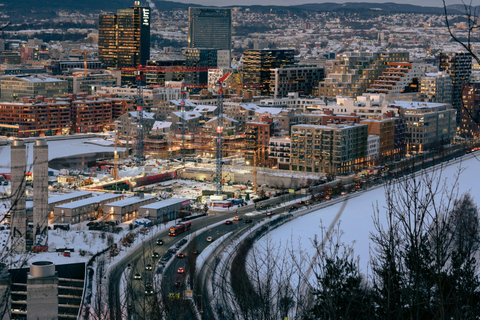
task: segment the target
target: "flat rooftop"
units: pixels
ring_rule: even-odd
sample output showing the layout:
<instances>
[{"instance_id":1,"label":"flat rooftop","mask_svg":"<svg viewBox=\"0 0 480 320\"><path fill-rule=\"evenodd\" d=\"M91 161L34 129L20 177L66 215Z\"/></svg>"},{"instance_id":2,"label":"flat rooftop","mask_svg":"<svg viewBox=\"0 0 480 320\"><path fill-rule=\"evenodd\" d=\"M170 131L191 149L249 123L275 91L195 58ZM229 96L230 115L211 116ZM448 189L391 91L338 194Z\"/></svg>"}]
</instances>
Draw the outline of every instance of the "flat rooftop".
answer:
<instances>
[{"instance_id":1,"label":"flat rooftop","mask_svg":"<svg viewBox=\"0 0 480 320\"><path fill-rule=\"evenodd\" d=\"M126 199L114 202L108 204L108 206L115 207L123 207L134 204L142 202L146 200L155 199L154 197L142 197L144 198L136 197L129 197L131 198L126 198Z\"/></svg>"},{"instance_id":2,"label":"flat rooftop","mask_svg":"<svg viewBox=\"0 0 480 320\"><path fill-rule=\"evenodd\" d=\"M121 197L123 197L122 195L118 194L105 194L97 196L96 196L85 199L80 200L56 206L56 208L72 209L81 207L95 203L98 203L102 201L109 200Z\"/></svg>"},{"instance_id":3,"label":"flat rooftop","mask_svg":"<svg viewBox=\"0 0 480 320\"><path fill-rule=\"evenodd\" d=\"M145 205L139 208L152 209L158 209L163 208L168 206L177 204L182 203L185 201L190 201L189 199L179 198L171 198L164 200Z\"/></svg>"},{"instance_id":4,"label":"flat rooftop","mask_svg":"<svg viewBox=\"0 0 480 320\"><path fill-rule=\"evenodd\" d=\"M88 196L88 195L92 196L93 194L92 192L86 191L77 191L75 192L58 196L55 196L48 199L48 204L53 204L59 202L66 201L79 197L84 196Z\"/></svg>"}]
</instances>

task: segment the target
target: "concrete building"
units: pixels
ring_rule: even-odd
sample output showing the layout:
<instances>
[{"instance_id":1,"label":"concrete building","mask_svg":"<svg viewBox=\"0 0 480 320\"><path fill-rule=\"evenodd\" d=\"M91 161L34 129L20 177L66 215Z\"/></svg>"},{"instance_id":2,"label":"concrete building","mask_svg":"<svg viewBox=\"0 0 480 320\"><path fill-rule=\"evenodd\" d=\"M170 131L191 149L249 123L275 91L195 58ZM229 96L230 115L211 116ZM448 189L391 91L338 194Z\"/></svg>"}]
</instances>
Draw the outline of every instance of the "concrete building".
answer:
<instances>
[{"instance_id":1,"label":"concrete building","mask_svg":"<svg viewBox=\"0 0 480 320\"><path fill-rule=\"evenodd\" d=\"M292 126L291 141L291 170L298 171L338 174L344 174L352 172L362 167L366 159L368 152L368 125L358 124L347 125L343 124L332 124L327 126L317 125L298 125Z\"/></svg>"},{"instance_id":2,"label":"concrete building","mask_svg":"<svg viewBox=\"0 0 480 320\"><path fill-rule=\"evenodd\" d=\"M27 75L13 76L4 76L0 77L1 101L14 101L26 97L45 96L50 98L63 96L68 93L68 85L67 81L37 74L32 76Z\"/></svg>"},{"instance_id":3,"label":"concrete building","mask_svg":"<svg viewBox=\"0 0 480 320\"><path fill-rule=\"evenodd\" d=\"M231 51L229 50L218 50L217 53L217 67L221 69L230 69L231 67L231 59L232 61L231 55Z\"/></svg>"},{"instance_id":4,"label":"concrete building","mask_svg":"<svg viewBox=\"0 0 480 320\"><path fill-rule=\"evenodd\" d=\"M114 202L122 200L124 197L120 194L105 194L97 196L91 197L84 199L64 204L58 205L54 208L54 221L61 223L75 224L90 219L96 219L102 217L103 215L105 205Z\"/></svg>"},{"instance_id":5,"label":"concrete building","mask_svg":"<svg viewBox=\"0 0 480 320\"><path fill-rule=\"evenodd\" d=\"M33 170L34 174L33 189L33 200L34 204L33 211L33 251L37 252L42 251L46 251L48 248L48 171L48 147L47 142L43 139L39 139L35 141L33 149Z\"/></svg>"},{"instance_id":6,"label":"concrete building","mask_svg":"<svg viewBox=\"0 0 480 320\"><path fill-rule=\"evenodd\" d=\"M209 8L203 7L199 8L189 7L188 47L193 48L212 48L231 51L232 33L232 20L231 9L221 8Z\"/></svg>"},{"instance_id":7,"label":"concrete building","mask_svg":"<svg viewBox=\"0 0 480 320\"><path fill-rule=\"evenodd\" d=\"M452 78L445 72L438 72L436 73L426 73L420 80L420 91L424 97L424 101L428 102L443 103L452 103L453 95L453 85Z\"/></svg>"},{"instance_id":8,"label":"concrete building","mask_svg":"<svg viewBox=\"0 0 480 320\"><path fill-rule=\"evenodd\" d=\"M11 278L7 265L4 263L0 263L0 296L2 299L2 304L0 304L0 320L11 320L11 296L10 294Z\"/></svg>"},{"instance_id":9,"label":"concrete building","mask_svg":"<svg viewBox=\"0 0 480 320\"><path fill-rule=\"evenodd\" d=\"M121 85L121 73L107 70L103 73L95 72L90 72L85 75L83 72L77 72L70 75L60 75L56 77L63 80L66 80L68 83L68 93L72 93L77 94L82 92L90 94L94 94L95 87L100 86L111 86L113 87Z\"/></svg>"},{"instance_id":10,"label":"concrete building","mask_svg":"<svg viewBox=\"0 0 480 320\"><path fill-rule=\"evenodd\" d=\"M107 204L104 207L104 215L106 221L117 221L121 223L137 218L138 218L138 212L139 208L146 205L157 201L154 197L130 197L122 200Z\"/></svg>"},{"instance_id":11,"label":"concrete building","mask_svg":"<svg viewBox=\"0 0 480 320\"><path fill-rule=\"evenodd\" d=\"M452 108L449 104L414 102L395 101L392 105L399 108L401 116L406 120L406 130L407 151L411 153L420 153L426 150L435 148L439 148L443 145L451 143L456 135L456 110Z\"/></svg>"},{"instance_id":12,"label":"concrete building","mask_svg":"<svg viewBox=\"0 0 480 320\"><path fill-rule=\"evenodd\" d=\"M55 270L55 266L52 262L46 261L39 261L31 263L30 267L30 272L27 277L27 295L26 299L27 305L27 320L50 319L54 320L58 319L58 276Z\"/></svg>"},{"instance_id":13,"label":"concrete building","mask_svg":"<svg viewBox=\"0 0 480 320\"><path fill-rule=\"evenodd\" d=\"M50 60L50 64L45 67L46 71L54 75L59 75L66 71L73 69L84 69L85 65L84 64L84 60ZM103 63L97 60L87 60L87 69L102 69L106 66Z\"/></svg>"},{"instance_id":14,"label":"concrete building","mask_svg":"<svg viewBox=\"0 0 480 320\"><path fill-rule=\"evenodd\" d=\"M290 138L271 137L269 143L269 157L270 163L273 168L277 168L283 170L290 170L291 160L291 142Z\"/></svg>"},{"instance_id":15,"label":"concrete building","mask_svg":"<svg viewBox=\"0 0 480 320\"><path fill-rule=\"evenodd\" d=\"M369 133L367 143L368 146L367 149L367 157L369 162L373 164L379 159L380 151L379 153L380 147L380 137L377 135L370 135Z\"/></svg>"},{"instance_id":16,"label":"concrete building","mask_svg":"<svg viewBox=\"0 0 480 320\"><path fill-rule=\"evenodd\" d=\"M27 225L26 206L26 148L24 142L21 140L14 140L11 146L11 201L12 205L11 210L11 249L16 252L24 252L26 249L26 229Z\"/></svg>"},{"instance_id":17,"label":"concrete building","mask_svg":"<svg viewBox=\"0 0 480 320\"><path fill-rule=\"evenodd\" d=\"M280 98L288 96L289 93L295 92L304 97L307 96L313 95L314 91L318 91L319 82L325 78L325 71L324 67L290 66L271 69L270 94L275 98Z\"/></svg>"},{"instance_id":18,"label":"concrete building","mask_svg":"<svg viewBox=\"0 0 480 320\"><path fill-rule=\"evenodd\" d=\"M190 199L174 198L170 198L168 199L148 204L143 206L138 209L138 216L140 217L147 218L160 223L177 219L179 211L184 210L190 209Z\"/></svg>"},{"instance_id":19,"label":"concrete building","mask_svg":"<svg viewBox=\"0 0 480 320\"><path fill-rule=\"evenodd\" d=\"M439 57L439 71L445 71L452 79L453 86L452 97L452 107L457 110L456 116L457 126L460 126L462 103L462 85L469 82L472 66L472 57L470 53L466 52L442 52Z\"/></svg>"}]
</instances>

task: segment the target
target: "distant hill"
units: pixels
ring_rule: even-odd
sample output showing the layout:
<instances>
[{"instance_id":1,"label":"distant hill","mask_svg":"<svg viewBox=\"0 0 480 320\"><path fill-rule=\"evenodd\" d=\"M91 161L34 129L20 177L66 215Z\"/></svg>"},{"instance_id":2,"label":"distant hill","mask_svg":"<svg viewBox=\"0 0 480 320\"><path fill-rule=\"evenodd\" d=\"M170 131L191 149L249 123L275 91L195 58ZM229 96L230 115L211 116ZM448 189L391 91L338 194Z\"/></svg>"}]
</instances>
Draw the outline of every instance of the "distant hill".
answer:
<instances>
[{"instance_id":1,"label":"distant hill","mask_svg":"<svg viewBox=\"0 0 480 320\"><path fill-rule=\"evenodd\" d=\"M115 11L121 8L127 8L133 5L134 0L0 0L0 6L2 13L8 14L12 23L27 22L32 22L36 20L56 17L57 11L78 12L86 14L91 13L97 14L103 11ZM443 14L443 7L425 7L391 2L387 3L370 3L366 2L356 3L351 2L342 4L329 2L323 3L314 3L292 6L241 6L250 8L251 10L260 12L272 9L280 12L297 11L373 11L422 13ZM196 4L189 4L170 1L157 0L153 0L158 10L162 11L166 11L182 9L187 9L192 6L201 6ZM450 14L460 13L464 12L464 5L450 5L448 8ZM146 3L145 0L141 3Z\"/></svg>"}]
</instances>

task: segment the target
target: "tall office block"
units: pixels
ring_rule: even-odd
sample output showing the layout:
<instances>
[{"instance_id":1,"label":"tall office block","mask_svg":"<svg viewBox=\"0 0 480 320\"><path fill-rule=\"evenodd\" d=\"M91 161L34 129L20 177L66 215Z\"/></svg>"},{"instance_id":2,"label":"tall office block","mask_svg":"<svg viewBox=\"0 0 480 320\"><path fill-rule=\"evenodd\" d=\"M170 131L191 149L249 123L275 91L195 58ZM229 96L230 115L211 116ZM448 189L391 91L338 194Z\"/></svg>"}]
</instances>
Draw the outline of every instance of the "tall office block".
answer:
<instances>
[{"instance_id":1,"label":"tall office block","mask_svg":"<svg viewBox=\"0 0 480 320\"><path fill-rule=\"evenodd\" d=\"M470 54L465 52L445 52L440 54L439 59L439 67L440 71L444 71L449 74L453 82L452 101L452 105L457 111L456 116L457 126L460 126L462 103L462 84L469 83L472 65L472 58Z\"/></svg>"},{"instance_id":2,"label":"tall office block","mask_svg":"<svg viewBox=\"0 0 480 320\"><path fill-rule=\"evenodd\" d=\"M146 61L150 59L150 7L134 6L129 9L119 9L116 14L112 13L107 13L99 15L99 38L98 42L99 52L99 60L104 63L109 67L134 67L138 65L145 65Z\"/></svg>"},{"instance_id":3,"label":"tall office block","mask_svg":"<svg viewBox=\"0 0 480 320\"><path fill-rule=\"evenodd\" d=\"M231 9L207 8L189 8L189 19L188 42L188 46L191 48L213 48L221 50L231 50L231 32L232 26Z\"/></svg>"},{"instance_id":4,"label":"tall office block","mask_svg":"<svg viewBox=\"0 0 480 320\"><path fill-rule=\"evenodd\" d=\"M35 144L33 150L33 171L34 175L33 194L33 200L34 204L33 211L33 222L34 242L33 251L46 251L48 248L48 174L48 145L44 139L35 140Z\"/></svg>"},{"instance_id":5,"label":"tall office block","mask_svg":"<svg viewBox=\"0 0 480 320\"><path fill-rule=\"evenodd\" d=\"M270 92L271 69L280 68L294 65L294 50L276 49L277 50L262 49L260 50L245 50L243 55L244 65L244 87L253 86L251 87L260 86L262 93L268 95Z\"/></svg>"},{"instance_id":6,"label":"tall office block","mask_svg":"<svg viewBox=\"0 0 480 320\"><path fill-rule=\"evenodd\" d=\"M11 247L14 251L21 252L25 252L26 242L26 228L27 224L26 209L26 148L24 142L21 140L14 140L11 149Z\"/></svg>"}]
</instances>

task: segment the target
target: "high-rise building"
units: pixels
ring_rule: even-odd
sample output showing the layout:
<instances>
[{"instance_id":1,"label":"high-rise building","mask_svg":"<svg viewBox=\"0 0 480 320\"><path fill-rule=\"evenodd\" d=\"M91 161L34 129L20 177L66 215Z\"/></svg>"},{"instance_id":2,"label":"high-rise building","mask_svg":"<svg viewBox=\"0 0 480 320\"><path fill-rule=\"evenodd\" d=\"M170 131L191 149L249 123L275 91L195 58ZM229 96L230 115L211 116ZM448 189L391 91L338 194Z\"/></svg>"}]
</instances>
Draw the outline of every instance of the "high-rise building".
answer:
<instances>
[{"instance_id":1,"label":"high-rise building","mask_svg":"<svg viewBox=\"0 0 480 320\"><path fill-rule=\"evenodd\" d=\"M98 48L99 60L109 67L134 67L138 65L145 65L150 58L150 7L134 6L127 9L121 9L114 13L104 13L99 16L99 31Z\"/></svg>"},{"instance_id":2,"label":"high-rise building","mask_svg":"<svg viewBox=\"0 0 480 320\"><path fill-rule=\"evenodd\" d=\"M260 50L245 50L243 55L244 67L244 87L248 87L250 85L261 85L261 92L268 95L270 92L271 69L280 68L294 65L294 50L282 49L277 49L273 50L267 49L262 49Z\"/></svg>"},{"instance_id":3,"label":"high-rise building","mask_svg":"<svg viewBox=\"0 0 480 320\"><path fill-rule=\"evenodd\" d=\"M420 79L421 89L420 87L421 92L424 97L424 101L428 102L447 103L452 104L452 93L453 87L452 78L445 72L437 72L435 73L427 73Z\"/></svg>"},{"instance_id":4,"label":"high-rise building","mask_svg":"<svg viewBox=\"0 0 480 320\"><path fill-rule=\"evenodd\" d=\"M214 48L220 50L231 50L231 32L232 28L231 9L207 8L194 8L190 7L189 12L188 46L191 48Z\"/></svg>"},{"instance_id":5,"label":"high-rise building","mask_svg":"<svg viewBox=\"0 0 480 320\"><path fill-rule=\"evenodd\" d=\"M453 81L452 102L453 108L457 109L457 125L460 124L462 104L462 84L469 82L472 66L472 58L471 54L464 52L442 52L439 57L439 67L440 71L444 71L449 74Z\"/></svg>"},{"instance_id":6,"label":"high-rise building","mask_svg":"<svg viewBox=\"0 0 480 320\"><path fill-rule=\"evenodd\" d=\"M185 72L185 80L188 86L201 88L202 86L207 87L208 79L208 68L217 68L217 49L201 48L186 48L185 51L185 58L186 56L185 65L186 67L205 68L201 70L189 72Z\"/></svg>"},{"instance_id":7,"label":"high-rise building","mask_svg":"<svg viewBox=\"0 0 480 320\"><path fill-rule=\"evenodd\" d=\"M276 68L271 70L271 76L270 87L271 95L275 98L279 98L286 97L289 93L296 92L303 96L308 96L312 95L314 90L318 88L319 82L325 78L325 72L324 67L296 66L294 67L290 67Z\"/></svg>"},{"instance_id":8,"label":"high-rise building","mask_svg":"<svg viewBox=\"0 0 480 320\"><path fill-rule=\"evenodd\" d=\"M461 108L461 120L459 129L458 134L463 137L474 138L478 139L480 136L480 127L478 124L480 120L480 82L475 82L473 83L465 84L462 89L462 94L463 104L464 108Z\"/></svg>"}]
</instances>

